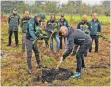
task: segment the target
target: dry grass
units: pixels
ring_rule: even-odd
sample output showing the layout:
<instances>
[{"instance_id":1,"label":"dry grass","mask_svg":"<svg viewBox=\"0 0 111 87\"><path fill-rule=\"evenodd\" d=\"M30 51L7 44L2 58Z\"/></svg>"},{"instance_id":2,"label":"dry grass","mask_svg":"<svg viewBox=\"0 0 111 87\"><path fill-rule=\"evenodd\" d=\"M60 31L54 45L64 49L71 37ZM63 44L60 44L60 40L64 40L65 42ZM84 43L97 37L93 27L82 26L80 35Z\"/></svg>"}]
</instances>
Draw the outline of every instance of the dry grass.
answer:
<instances>
[{"instance_id":1,"label":"dry grass","mask_svg":"<svg viewBox=\"0 0 111 87\"><path fill-rule=\"evenodd\" d=\"M6 45L8 40L8 36L7 32L8 26L6 25L3 26L1 30L2 36L2 42L1 40L2 46L2 50L4 50L4 55L1 60L1 74L2 74L1 78L1 82L2 86L27 86L48 85L59 85L64 86L62 85L71 86L69 85L74 86L109 86L110 84L110 60L110 49L109 44L108 42L101 39L100 38L99 47L99 53L94 53L94 50L89 56L85 58L85 62L87 67L87 69L82 72L82 79L71 79L64 81L55 80L52 84L47 84L39 82L31 82L31 81L39 72L39 70L35 67L37 66L36 63L34 56L34 53L32 59L33 63L34 73L32 74L28 74L27 70L26 55L25 53L22 57L21 48L21 29L19 32L19 46L18 48L14 48L14 43L13 41L12 47L7 47ZM43 64L51 68L53 67L55 68L58 62L59 61L56 61L55 57L52 57L48 54L50 53L49 49L45 49L44 44L39 47L41 54L42 60L42 64ZM74 72L75 72L76 66L76 58L71 56L69 56L60 67L70 69ZM110 25L103 25L103 31L104 35L108 38L109 41L110 29ZM61 51L58 55L59 57L62 56L63 51ZM75 25L72 26L75 27ZM13 40L14 41L14 37Z\"/></svg>"}]
</instances>

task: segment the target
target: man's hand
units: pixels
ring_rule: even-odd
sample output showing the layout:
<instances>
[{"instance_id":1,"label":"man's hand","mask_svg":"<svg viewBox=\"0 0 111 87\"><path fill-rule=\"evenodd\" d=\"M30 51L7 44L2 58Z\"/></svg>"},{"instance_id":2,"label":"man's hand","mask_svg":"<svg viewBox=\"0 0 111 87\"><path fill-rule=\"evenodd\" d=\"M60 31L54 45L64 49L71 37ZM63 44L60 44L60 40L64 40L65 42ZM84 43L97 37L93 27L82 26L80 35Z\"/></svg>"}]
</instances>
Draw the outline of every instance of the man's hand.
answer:
<instances>
[{"instance_id":1,"label":"man's hand","mask_svg":"<svg viewBox=\"0 0 111 87\"><path fill-rule=\"evenodd\" d=\"M35 43L37 38L35 37L32 43L33 45Z\"/></svg>"},{"instance_id":2,"label":"man's hand","mask_svg":"<svg viewBox=\"0 0 111 87\"><path fill-rule=\"evenodd\" d=\"M100 32L97 32L98 37L100 34Z\"/></svg>"},{"instance_id":3,"label":"man's hand","mask_svg":"<svg viewBox=\"0 0 111 87\"><path fill-rule=\"evenodd\" d=\"M52 33L54 33L53 29L51 32Z\"/></svg>"}]
</instances>

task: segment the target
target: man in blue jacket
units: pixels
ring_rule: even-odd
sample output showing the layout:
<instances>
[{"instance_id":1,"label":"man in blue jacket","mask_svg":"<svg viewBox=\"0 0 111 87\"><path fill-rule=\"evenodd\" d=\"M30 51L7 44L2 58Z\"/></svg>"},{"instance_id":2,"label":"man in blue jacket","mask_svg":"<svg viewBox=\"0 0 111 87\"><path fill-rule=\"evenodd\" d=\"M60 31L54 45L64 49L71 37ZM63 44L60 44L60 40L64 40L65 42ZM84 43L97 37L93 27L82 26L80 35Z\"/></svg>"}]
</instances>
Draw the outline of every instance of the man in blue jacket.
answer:
<instances>
[{"instance_id":1,"label":"man in blue jacket","mask_svg":"<svg viewBox=\"0 0 111 87\"><path fill-rule=\"evenodd\" d=\"M80 46L80 49L79 47L78 51L76 55L77 65L76 72L78 72L71 77L75 78L81 77L81 70L83 66L84 68L84 56L83 56L86 51L91 47L92 41L92 40L90 36L86 34L82 31L78 29L74 29L70 27L66 28L68 27L63 26L60 28L60 33L61 31L62 35L67 36L68 40L67 50L66 51L61 58L61 62L60 60L61 63L72 51L73 47L75 44Z\"/></svg>"},{"instance_id":2,"label":"man in blue jacket","mask_svg":"<svg viewBox=\"0 0 111 87\"><path fill-rule=\"evenodd\" d=\"M94 13L93 16L93 18L90 22L91 30L90 35L93 41L94 39L95 41L95 52L98 52L99 43L99 39L98 36L101 31L101 25L97 17L97 13ZM92 50L92 46L89 51L91 52Z\"/></svg>"}]
</instances>

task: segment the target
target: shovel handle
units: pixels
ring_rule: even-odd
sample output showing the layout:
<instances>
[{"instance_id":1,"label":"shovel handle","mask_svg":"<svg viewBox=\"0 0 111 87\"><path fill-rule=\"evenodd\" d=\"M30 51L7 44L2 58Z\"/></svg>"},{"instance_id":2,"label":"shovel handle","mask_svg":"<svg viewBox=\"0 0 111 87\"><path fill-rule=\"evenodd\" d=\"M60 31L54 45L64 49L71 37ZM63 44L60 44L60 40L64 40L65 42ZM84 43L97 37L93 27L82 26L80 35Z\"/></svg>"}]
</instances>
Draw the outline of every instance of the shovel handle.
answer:
<instances>
[{"instance_id":1,"label":"shovel handle","mask_svg":"<svg viewBox=\"0 0 111 87\"><path fill-rule=\"evenodd\" d=\"M62 62L63 61L60 61L56 68L57 69L58 69L60 65Z\"/></svg>"}]
</instances>

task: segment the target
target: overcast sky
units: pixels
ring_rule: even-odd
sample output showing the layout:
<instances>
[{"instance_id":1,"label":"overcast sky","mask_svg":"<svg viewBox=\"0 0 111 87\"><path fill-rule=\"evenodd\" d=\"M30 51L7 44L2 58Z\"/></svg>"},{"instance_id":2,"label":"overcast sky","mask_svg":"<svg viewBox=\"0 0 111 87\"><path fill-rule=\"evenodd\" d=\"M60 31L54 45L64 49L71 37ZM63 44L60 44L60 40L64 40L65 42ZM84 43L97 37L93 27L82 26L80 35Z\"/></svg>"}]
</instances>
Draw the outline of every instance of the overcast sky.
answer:
<instances>
[{"instance_id":1,"label":"overcast sky","mask_svg":"<svg viewBox=\"0 0 111 87\"><path fill-rule=\"evenodd\" d=\"M60 3L67 3L69 1L80 1L78 0L22 0L24 1L28 1L29 5L30 4L34 3L34 1L60 1ZM86 3L87 4L93 5L96 4L100 4L100 1L104 1L102 0L81 0L81 1ZM21 1L19 0L0 0L1 1ZM106 1L107 0L105 0L105 1Z\"/></svg>"},{"instance_id":2,"label":"overcast sky","mask_svg":"<svg viewBox=\"0 0 111 87\"><path fill-rule=\"evenodd\" d=\"M99 2L103 0L83 0L81 0L87 4L92 5L98 4L97 5L101 4L101 2Z\"/></svg>"},{"instance_id":3,"label":"overcast sky","mask_svg":"<svg viewBox=\"0 0 111 87\"><path fill-rule=\"evenodd\" d=\"M102 0L82 0L82 2L85 2L86 4L94 5L94 4L100 4L100 1L102 1ZM61 3L67 3L68 0L60 0ZM79 1L79 0L72 0L72 1ZM57 0L58 2L59 0ZM71 0L70 1L71 1Z\"/></svg>"},{"instance_id":4,"label":"overcast sky","mask_svg":"<svg viewBox=\"0 0 111 87\"><path fill-rule=\"evenodd\" d=\"M104 1L102 0L81 0L87 4L91 5L100 4L100 1ZM67 3L68 1L68 0L36 0L38 1L60 1L60 3ZM23 0L25 1L29 1L29 3L33 3L33 1L37 1L35 0ZM71 1L79 1L77 0L69 0Z\"/></svg>"}]
</instances>

